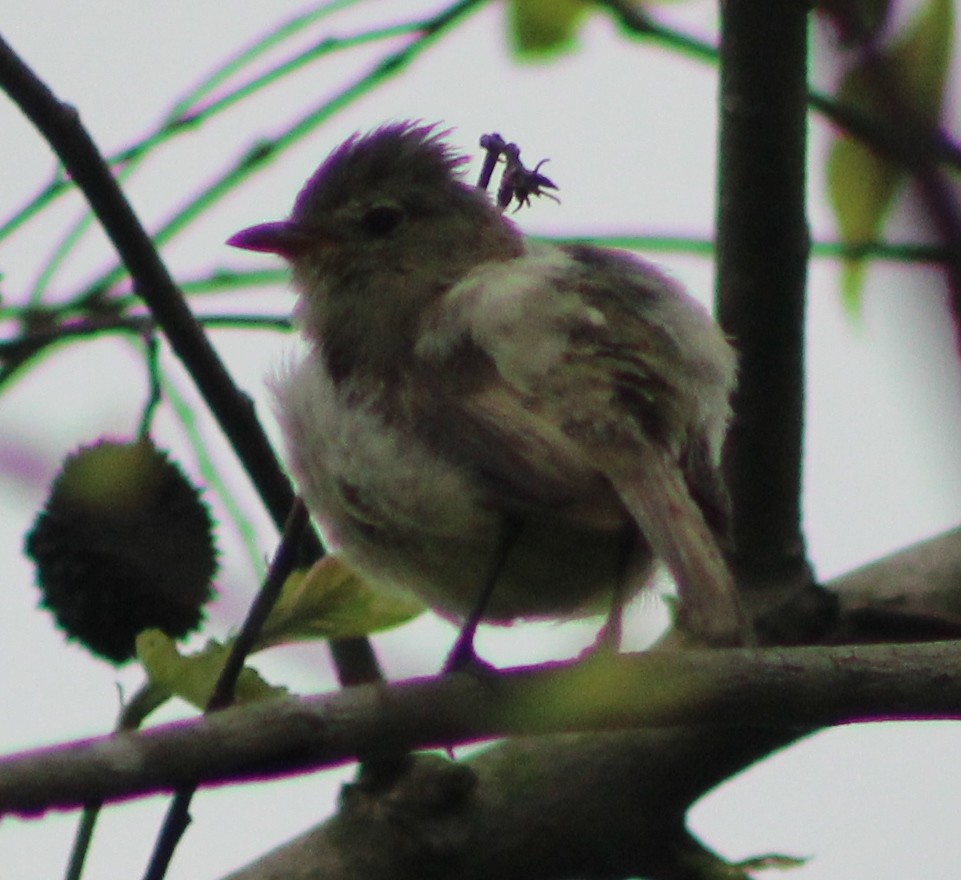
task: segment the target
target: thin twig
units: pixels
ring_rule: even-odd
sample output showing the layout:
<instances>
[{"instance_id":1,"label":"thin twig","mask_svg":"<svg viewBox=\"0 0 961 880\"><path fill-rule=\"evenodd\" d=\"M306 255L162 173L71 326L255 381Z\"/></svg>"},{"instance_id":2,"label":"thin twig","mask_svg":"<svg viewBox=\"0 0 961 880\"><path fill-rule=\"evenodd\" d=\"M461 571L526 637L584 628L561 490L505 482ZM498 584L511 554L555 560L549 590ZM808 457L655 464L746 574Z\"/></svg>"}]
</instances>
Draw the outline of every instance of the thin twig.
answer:
<instances>
[{"instance_id":1,"label":"thin twig","mask_svg":"<svg viewBox=\"0 0 961 880\"><path fill-rule=\"evenodd\" d=\"M930 161L947 164L956 170L961 170L961 146L944 129L936 128L927 133L922 143L907 143L899 127L887 125L853 107L843 104L816 90L806 92L808 105L840 128L901 164L910 164L920 148ZM625 0L593 0L597 6L609 10L627 33L639 38L652 39L701 61L717 62L719 51L715 45L664 25L649 15L644 6Z\"/></svg>"},{"instance_id":2,"label":"thin twig","mask_svg":"<svg viewBox=\"0 0 961 880\"><path fill-rule=\"evenodd\" d=\"M144 404L138 429L138 436L145 437L149 434L154 415L162 400L162 387L159 362L159 346L156 334L151 331L147 331L142 336L145 349L145 363L147 371L148 385L148 392L147 399Z\"/></svg>"},{"instance_id":3,"label":"thin twig","mask_svg":"<svg viewBox=\"0 0 961 880\"><path fill-rule=\"evenodd\" d=\"M185 201L181 208L153 233L156 244L165 244L211 207L268 164L301 141L339 111L353 103L410 64L431 46L450 27L471 12L485 4L489 0L455 0L450 6L431 16L413 24L409 30L409 42L375 62L372 67L315 107L310 108L281 133L273 137L260 139L217 178L207 183L199 194ZM116 267L91 282L88 292L82 296L80 302L89 297L95 300L122 278L122 267Z\"/></svg>"},{"instance_id":4,"label":"thin twig","mask_svg":"<svg viewBox=\"0 0 961 880\"><path fill-rule=\"evenodd\" d=\"M66 320L38 329L31 329L21 335L0 341L0 360L6 365L18 365L27 357L37 354L47 347L65 342L71 339L86 339L109 333L117 333L145 336L154 332L158 324L151 315L125 315L117 316L97 316L75 320ZM285 331L290 329L291 323L288 317L254 314L220 314L216 315L195 315L197 322L207 328L247 330L268 330Z\"/></svg>"},{"instance_id":5,"label":"thin twig","mask_svg":"<svg viewBox=\"0 0 961 880\"><path fill-rule=\"evenodd\" d=\"M310 519L302 500L297 499L285 523L280 543L264 582L233 644L205 708L206 713L218 711L231 704L237 680L242 672L247 657L254 647L258 636L286 581L296 566L300 541ZM160 880L164 877L176 847L189 823L189 808L196 786L191 784L179 789L169 807L143 880Z\"/></svg>"},{"instance_id":6,"label":"thin twig","mask_svg":"<svg viewBox=\"0 0 961 880\"><path fill-rule=\"evenodd\" d=\"M150 239L73 108L60 102L0 37L0 84L49 142L90 203L132 277L135 291L143 298L228 439L278 528L285 520L294 503L294 492L246 395L240 391L194 317ZM340 679L344 681L375 680L382 677L374 653L365 639L335 641L331 646ZM318 559L324 552L317 535L310 529L304 533L310 555Z\"/></svg>"},{"instance_id":7,"label":"thin twig","mask_svg":"<svg viewBox=\"0 0 961 880\"><path fill-rule=\"evenodd\" d=\"M57 152L69 173L83 191L132 276L135 287L201 391L241 459L277 524L282 523L293 503L294 494L252 410L249 400L237 389L219 357L203 333L145 231L119 188L74 108L60 102L0 38L0 83Z\"/></svg>"},{"instance_id":8,"label":"thin twig","mask_svg":"<svg viewBox=\"0 0 961 880\"><path fill-rule=\"evenodd\" d=\"M127 732L138 729L146 718L169 698L170 694L153 683L149 682L137 691L131 700L125 701L116 728L117 732ZM102 806L102 802L85 803L76 832L65 874L63 880L80 880L86 859Z\"/></svg>"}]
</instances>

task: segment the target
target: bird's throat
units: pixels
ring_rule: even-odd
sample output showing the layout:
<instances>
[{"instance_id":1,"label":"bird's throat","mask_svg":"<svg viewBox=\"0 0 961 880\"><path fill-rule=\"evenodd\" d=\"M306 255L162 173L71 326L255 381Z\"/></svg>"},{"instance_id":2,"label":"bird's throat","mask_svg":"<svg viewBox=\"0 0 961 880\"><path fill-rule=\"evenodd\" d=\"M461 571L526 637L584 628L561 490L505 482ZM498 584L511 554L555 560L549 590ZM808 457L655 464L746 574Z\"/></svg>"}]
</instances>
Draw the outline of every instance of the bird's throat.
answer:
<instances>
[{"instance_id":1,"label":"bird's throat","mask_svg":"<svg viewBox=\"0 0 961 880\"><path fill-rule=\"evenodd\" d=\"M419 319L423 308L401 295L383 295L382 291L370 291L364 294L379 301L376 308L362 313L358 310L340 306L336 299L330 303L319 342L331 377L338 384L347 379L368 380L376 384L388 384L410 367Z\"/></svg>"}]
</instances>

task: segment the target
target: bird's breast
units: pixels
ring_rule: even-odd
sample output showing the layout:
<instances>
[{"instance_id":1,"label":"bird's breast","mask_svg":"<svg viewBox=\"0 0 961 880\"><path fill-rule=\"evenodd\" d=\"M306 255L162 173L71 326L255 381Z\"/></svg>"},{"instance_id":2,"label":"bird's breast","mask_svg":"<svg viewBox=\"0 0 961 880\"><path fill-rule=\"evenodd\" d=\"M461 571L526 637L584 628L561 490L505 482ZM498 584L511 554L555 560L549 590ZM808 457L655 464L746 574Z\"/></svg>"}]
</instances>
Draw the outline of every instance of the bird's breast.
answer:
<instances>
[{"instance_id":1,"label":"bird's breast","mask_svg":"<svg viewBox=\"0 0 961 880\"><path fill-rule=\"evenodd\" d=\"M346 528L363 529L372 536L385 531L385 540L402 539L406 532L454 536L497 527L493 517L485 509L469 472L426 446L390 409L389 403L377 389L334 382L319 352L315 352L273 382L278 414L286 441L291 468L305 499L332 541Z\"/></svg>"},{"instance_id":2,"label":"bird's breast","mask_svg":"<svg viewBox=\"0 0 961 880\"><path fill-rule=\"evenodd\" d=\"M375 586L416 594L442 614L460 619L472 608L487 578L501 565L502 569L486 619L506 622L516 618L594 613L620 578L635 542L622 517L589 508L589 500L543 504L521 492L519 506L505 505L499 491L516 498L518 486L492 479L480 469L422 439L376 390L334 382L316 351L271 382L294 478L329 547L338 551ZM517 528L509 558L502 560L506 528Z\"/></svg>"}]
</instances>

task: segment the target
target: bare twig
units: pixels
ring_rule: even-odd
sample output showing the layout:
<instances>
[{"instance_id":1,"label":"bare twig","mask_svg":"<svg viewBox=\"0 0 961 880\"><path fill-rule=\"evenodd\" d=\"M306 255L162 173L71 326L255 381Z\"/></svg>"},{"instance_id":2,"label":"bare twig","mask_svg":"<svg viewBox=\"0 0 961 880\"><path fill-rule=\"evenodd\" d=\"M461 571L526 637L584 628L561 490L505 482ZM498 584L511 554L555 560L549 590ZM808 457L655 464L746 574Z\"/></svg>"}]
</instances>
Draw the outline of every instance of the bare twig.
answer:
<instances>
[{"instance_id":1,"label":"bare twig","mask_svg":"<svg viewBox=\"0 0 961 880\"><path fill-rule=\"evenodd\" d=\"M150 239L73 108L59 101L0 37L0 84L49 142L89 202L130 273L137 293L143 298L187 370L247 472L275 523L280 528L294 504L294 493L247 396L237 388L221 360L195 319ZM331 644L340 677L343 681L374 680L381 674L367 640L353 639ZM304 534L312 556L319 557L324 551L313 530Z\"/></svg>"},{"instance_id":2,"label":"bare twig","mask_svg":"<svg viewBox=\"0 0 961 880\"><path fill-rule=\"evenodd\" d=\"M249 611L241 629L233 643L225 664L219 675L205 709L208 713L222 710L232 703L236 683L243 669L247 657L254 647L258 636L287 579L296 567L299 547L303 533L309 522L308 513L302 501L297 499L285 523L280 544L269 569L263 585ZM178 789L168 810L143 880L163 880L174 851L189 823L189 807L196 788L195 784L190 783Z\"/></svg>"},{"instance_id":3,"label":"bare twig","mask_svg":"<svg viewBox=\"0 0 961 880\"><path fill-rule=\"evenodd\" d=\"M893 161L908 165L916 159L919 149L923 151L928 160L948 165L956 170L961 170L961 146L943 128L927 132L923 142L906 142L902 128L882 123L854 107L840 103L820 92L812 90L806 94L809 106L836 125L889 157ZM713 44L665 26L647 13L644 6L625 0L594 0L595 4L610 11L627 33L639 38L655 40L664 45L702 61L717 62L719 51Z\"/></svg>"}]
</instances>

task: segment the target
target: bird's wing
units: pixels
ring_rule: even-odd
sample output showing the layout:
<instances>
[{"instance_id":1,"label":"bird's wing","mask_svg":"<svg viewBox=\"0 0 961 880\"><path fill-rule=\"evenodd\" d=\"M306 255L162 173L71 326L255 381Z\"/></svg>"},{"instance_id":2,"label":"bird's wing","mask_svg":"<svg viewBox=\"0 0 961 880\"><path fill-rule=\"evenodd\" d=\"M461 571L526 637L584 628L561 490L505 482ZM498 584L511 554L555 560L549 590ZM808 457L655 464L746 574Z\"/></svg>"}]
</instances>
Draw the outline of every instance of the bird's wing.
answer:
<instances>
[{"instance_id":1,"label":"bird's wing","mask_svg":"<svg viewBox=\"0 0 961 880\"><path fill-rule=\"evenodd\" d=\"M429 400L418 396L415 418L420 439L476 476L491 506L518 513L547 508L592 528L620 528L628 519L627 513L581 443L572 438L535 396L527 394L499 373L490 355L470 344L457 357L456 369L471 377L466 385L432 375L417 384L431 389Z\"/></svg>"},{"instance_id":2,"label":"bird's wing","mask_svg":"<svg viewBox=\"0 0 961 880\"><path fill-rule=\"evenodd\" d=\"M679 614L690 630L712 641L735 641L740 619L734 588L714 531L725 521L716 459L724 429L733 374L733 354L705 313L651 266L591 248L566 249L543 247L507 263L486 265L451 291L425 323L416 351L436 372L438 388L457 386L454 393L437 395L447 415L442 429L452 447L495 486L496 502L582 504L586 515L606 516L616 508L626 509L675 577L681 596ZM620 500L612 509L611 492Z\"/></svg>"},{"instance_id":3,"label":"bird's wing","mask_svg":"<svg viewBox=\"0 0 961 880\"><path fill-rule=\"evenodd\" d=\"M712 644L726 645L741 644L745 633L744 622L733 578L723 555L717 534L709 527L703 511L694 500L676 463L660 450L648 449L639 456L635 467L613 479L617 492L657 555L665 561L678 586L677 618L683 629Z\"/></svg>"}]
</instances>

